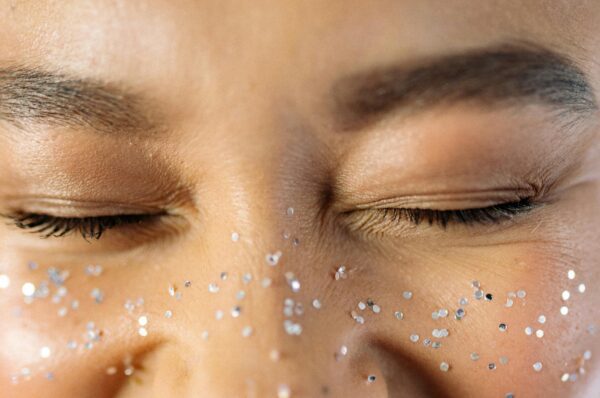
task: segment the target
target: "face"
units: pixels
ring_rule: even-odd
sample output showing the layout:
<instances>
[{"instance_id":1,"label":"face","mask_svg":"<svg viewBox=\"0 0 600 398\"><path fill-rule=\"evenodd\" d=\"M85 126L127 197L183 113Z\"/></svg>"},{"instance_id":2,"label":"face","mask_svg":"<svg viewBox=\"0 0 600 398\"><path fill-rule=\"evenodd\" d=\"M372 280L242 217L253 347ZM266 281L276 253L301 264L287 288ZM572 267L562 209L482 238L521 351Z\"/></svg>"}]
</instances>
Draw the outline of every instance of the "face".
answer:
<instances>
[{"instance_id":1,"label":"face","mask_svg":"<svg viewBox=\"0 0 600 398\"><path fill-rule=\"evenodd\" d=\"M455 3L444 9L434 2L361 1L293 2L168 1L106 2L3 1L0 10L0 284L0 389L12 397L143 397L147 396L218 397L532 397L589 397L598 394L599 305L600 211L600 142L595 94L600 86L600 5L593 1L577 6L561 1Z\"/></svg>"}]
</instances>

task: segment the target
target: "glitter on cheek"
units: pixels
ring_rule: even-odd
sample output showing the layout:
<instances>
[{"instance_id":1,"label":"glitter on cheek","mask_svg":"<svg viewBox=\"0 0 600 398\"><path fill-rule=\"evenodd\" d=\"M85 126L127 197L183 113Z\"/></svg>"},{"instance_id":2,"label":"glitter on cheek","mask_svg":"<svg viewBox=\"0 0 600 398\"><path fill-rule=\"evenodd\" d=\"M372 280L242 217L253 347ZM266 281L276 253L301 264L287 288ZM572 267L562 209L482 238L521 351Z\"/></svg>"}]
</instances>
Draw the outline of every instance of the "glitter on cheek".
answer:
<instances>
[{"instance_id":1,"label":"glitter on cheek","mask_svg":"<svg viewBox=\"0 0 600 398\"><path fill-rule=\"evenodd\" d=\"M563 305L560 309L561 316L562 315L567 315L569 311L568 307L564 306Z\"/></svg>"},{"instance_id":2,"label":"glitter on cheek","mask_svg":"<svg viewBox=\"0 0 600 398\"><path fill-rule=\"evenodd\" d=\"M8 275L4 274L0 274L0 289L7 289L10 285L10 279Z\"/></svg>"},{"instance_id":3,"label":"glitter on cheek","mask_svg":"<svg viewBox=\"0 0 600 398\"><path fill-rule=\"evenodd\" d=\"M27 282L23 284L21 290L23 295L27 297L31 297L34 295L36 288L34 284L30 282Z\"/></svg>"},{"instance_id":4,"label":"glitter on cheek","mask_svg":"<svg viewBox=\"0 0 600 398\"><path fill-rule=\"evenodd\" d=\"M541 371L543 366L541 362L537 362L532 365L534 370L537 372L540 372Z\"/></svg>"}]
</instances>

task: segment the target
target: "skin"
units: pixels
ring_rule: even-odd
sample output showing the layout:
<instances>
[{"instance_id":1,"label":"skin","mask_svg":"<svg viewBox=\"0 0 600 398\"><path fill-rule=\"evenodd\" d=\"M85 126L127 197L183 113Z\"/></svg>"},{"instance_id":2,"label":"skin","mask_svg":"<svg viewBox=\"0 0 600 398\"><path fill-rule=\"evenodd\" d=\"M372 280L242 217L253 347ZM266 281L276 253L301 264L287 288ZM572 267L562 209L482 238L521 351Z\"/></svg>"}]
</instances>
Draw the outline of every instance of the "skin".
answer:
<instances>
[{"instance_id":1,"label":"skin","mask_svg":"<svg viewBox=\"0 0 600 398\"><path fill-rule=\"evenodd\" d=\"M363 1L291 2L168 1L106 2L4 1L0 8L0 62L43 66L81 76L124 84L151 95L167 129L156 134L99 134L77 128L0 123L0 209L29 208L59 216L84 216L168 208L172 217L150 228L113 229L91 244L75 234L62 238L42 239L6 223L0 226L0 274L10 275L11 285L0 291L0 390L12 397L142 397L152 396L253 397L276 396L278 384L289 384L293 396L398 397L502 397L510 391L518 397L590 397L599 394L599 339L588 327L600 324L600 273L596 264L600 254L600 141L596 114L567 132L542 106L488 109L471 103L444 104L407 119L390 115L356 132L340 132L324 110L329 88L338 78L369 68L488 45L508 38L525 39L563 53L578 62L596 93L600 86L600 6L597 2L529 1L454 2L451 8L432 2ZM361 228L372 203L389 197L397 205L445 210L486 206L508 199L503 189L509 185L541 184L540 206L508 223L470 226L383 225ZM81 307L60 318L50 299L24 304L20 285L45 280L47 267L69 270L67 303L78 298ZM305 306L300 337L284 332L283 301L290 296ZM91 350L68 350L68 340L81 341L89 320L103 330L102 340ZM358 325L349 314L370 297L382 308L380 315L364 310L365 325ZM449 329L440 349L422 346L434 327ZM560 382L562 374L577 372L586 349L594 353L576 382ZM495 296L490 302L473 299L473 279ZM239 289L246 290L239 319L228 315ZM292 293L283 273L292 271L302 284L300 292ZM147 337L137 335L137 317L144 314L150 318ZM26 367L32 370L31 379L12 384L9 377ZM469 298L464 320L452 319L462 296ZM84 275L86 264L101 264L105 270L99 278ZM527 291L511 308L504 307L508 292ZM568 316L559 314L564 289L571 291ZM143 296L145 304L129 314L122 305ZM351 271L348 278L337 281L332 276L342 263ZM431 312L444 307L452 312L447 319L431 320ZM266 265L265 254L283 252L277 266ZM545 330L542 340L522 332L526 326ZM127 356L136 365L133 377L122 375ZM93 287L105 292L102 305L89 298ZM321 198L331 188L335 198L323 212ZM179 301L167 293L171 283L183 294ZM52 348L50 358L39 358L42 345ZM271 288L260 287L264 276L274 279ZM346 357L334 358L342 345L349 347ZM207 291L211 281L220 285L218 294ZM245 325L253 326L251 337L241 337ZM249 285L241 281L247 271L255 277ZM320 311L310 305L315 297L323 302ZM39 262L39 270L28 270L27 261ZM439 370L442 360L451 365L447 374ZM225 312L224 320L214 320L217 308ZM582 295L575 287L582 282L589 288ZM538 360L544 365L540 373L531 367ZM402 321L392 315L399 309L406 314ZM402 291L413 291L412 300L403 299ZM415 345L408 337L415 332L421 337ZM574 281L566 278L569 269L577 271ZM237 243L229 239L234 230L241 236ZM44 372L53 371L56 380L46 380ZM480 353L479 362L470 360L470 352ZM548 319L542 326L536 319L543 313ZM498 331L499 322L508 324L507 332ZM370 373L378 377L374 383L365 382ZM224 270L230 275L225 282L218 277ZM118 374L106 375L113 365Z\"/></svg>"}]
</instances>

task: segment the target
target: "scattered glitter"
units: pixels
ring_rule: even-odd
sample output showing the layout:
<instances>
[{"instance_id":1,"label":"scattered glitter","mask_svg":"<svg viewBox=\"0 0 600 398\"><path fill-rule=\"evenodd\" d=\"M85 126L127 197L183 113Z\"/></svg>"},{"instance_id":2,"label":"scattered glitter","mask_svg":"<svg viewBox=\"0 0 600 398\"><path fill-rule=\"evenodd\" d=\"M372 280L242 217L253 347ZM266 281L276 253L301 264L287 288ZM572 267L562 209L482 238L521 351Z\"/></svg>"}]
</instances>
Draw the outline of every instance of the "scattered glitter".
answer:
<instances>
[{"instance_id":1,"label":"scattered glitter","mask_svg":"<svg viewBox=\"0 0 600 398\"><path fill-rule=\"evenodd\" d=\"M504 365L508 364L508 357L505 356L501 356L499 359L501 364Z\"/></svg>"},{"instance_id":2,"label":"scattered glitter","mask_svg":"<svg viewBox=\"0 0 600 398\"><path fill-rule=\"evenodd\" d=\"M59 317L63 317L67 315L68 311L67 307L61 307L57 312L57 314Z\"/></svg>"},{"instance_id":3,"label":"scattered glitter","mask_svg":"<svg viewBox=\"0 0 600 398\"><path fill-rule=\"evenodd\" d=\"M524 331L525 331L526 336L527 335L532 335L533 333L533 331L531 327L529 326L527 326Z\"/></svg>"},{"instance_id":4,"label":"scattered glitter","mask_svg":"<svg viewBox=\"0 0 600 398\"><path fill-rule=\"evenodd\" d=\"M465 297L463 297L459 299L459 304L460 306L464 306L468 304L468 299Z\"/></svg>"},{"instance_id":5,"label":"scattered glitter","mask_svg":"<svg viewBox=\"0 0 600 398\"><path fill-rule=\"evenodd\" d=\"M433 329L432 332L432 336L436 338L443 338L448 336L448 330L446 329Z\"/></svg>"},{"instance_id":6,"label":"scattered glitter","mask_svg":"<svg viewBox=\"0 0 600 398\"><path fill-rule=\"evenodd\" d=\"M512 299L508 298L506 302L505 307L509 308L513 306L514 302Z\"/></svg>"},{"instance_id":7,"label":"scattered glitter","mask_svg":"<svg viewBox=\"0 0 600 398\"><path fill-rule=\"evenodd\" d=\"M77 347L78 346L76 341L72 340L70 340L67 344L67 348L71 350L75 350Z\"/></svg>"},{"instance_id":8,"label":"scattered glitter","mask_svg":"<svg viewBox=\"0 0 600 398\"><path fill-rule=\"evenodd\" d=\"M334 279L337 280L346 279L348 276L346 266L342 265L340 265L337 269L335 273Z\"/></svg>"},{"instance_id":9,"label":"scattered glitter","mask_svg":"<svg viewBox=\"0 0 600 398\"><path fill-rule=\"evenodd\" d=\"M540 372L542 369L542 364L541 362L537 362L533 364L533 368L536 372Z\"/></svg>"},{"instance_id":10,"label":"scattered glitter","mask_svg":"<svg viewBox=\"0 0 600 398\"><path fill-rule=\"evenodd\" d=\"M241 300L245 298L246 296L246 292L243 290L241 290L236 293L236 298L237 300Z\"/></svg>"},{"instance_id":11,"label":"scattered glitter","mask_svg":"<svg viewBox=\"0 0 600 398\"><path fill-rule=\"evenodd\" d=\"M544 335L544 331L540 329L538 329L535 333L538 338L542 338Z\"/></svg>"},{"instance_id":12,"label":"scattered glitter","mask_svg":"<svg viewBox=\"0 0 600 398\"><path fill-rule=\"evenodd\" d=\"M231 316L234 318L238 318L240 316L241 312L241 308L240 306L236 306L231 309Z\"/></svg>"},{"instance_id":13,"label":"scattered glitter","mask_svg":"<svg viewBox=\"0 0 600 398\"><path fill-rule=\"evenodd\" d=\"M348 350L347 346L343 345L340 347L339 354L342 356L346 356L348 352Z\"/></svg>"},{"instance_id":14,"label":"scattered glitter","mask_svg":"<svg viewBox=\"0 0 600 398\"><path fill-rule=\"evenodd\" d=\"M264 278L263 278L261 282L261 286L264 288L270 287L272 282L271 278L266 277Z\"/></svg>"},{"instance_id":15,"label":"scattered glitter","mask_svg":"<svg viewBox=\"0 0 600 398\"><path fill-rule=\"evenodd\" d=\"M488 365L488 369L491 370L495 370L496 368L496 364L494 363L489 363Z\"/></svg>"},{"instance_id":16,"label":"scattered glitter","mask_svg":"<svg viewBox=\"0 0 600 398\"><path fill-rule=\"evenodd\" d=\"M208 286L208 291L211 293L218 293L220 291L220 287L215 283L210 283Z\"/></svg>"},{"instance_id":17,"label":"scattered glitter","mask_svg":"<svg viewBox=\"0 0 600 398\"><path fill-rule=\"evenodd\" d=\"M568 270L567 275L568 279L572 280L575 279L576 274L574 270Z\"/></svg>"},{"instance_id":18,"label":"scattered glitter","mask_svg":"<svg viewBox=\"0 0 600 398\"><path fill-rule=\"evenodd\" d=\"M404 291L403 294L403 298L408 300L412 298L413 297L413 293L410 291Z\"/></svg>"},{"instance_id":19,"label":"scattered glitter","mask_svg":"<svg viewBox=\"0 0 600 398\"><path fill-rule=\"evenodd\" d=\"M493 297L494 296L490 293L487 293L485 296L485 300L488 301L492 301Z\"/></svg>"},{"instance_id":20,"label":"scattered glitter","mask_svg":"<svg viewBox=\"0 0 600 398\"><path fill-rule=\"evenodd\" d=\"M580 293L584 293L586 291L586 287L584 283L582 283L578 285L578 290Z\"/></svg>"},{"instance_id":21,"label":"scattered glitter","mask_svg":"<svg viewBox=\"0 0 600 398\"><path fill-rule=\"evenodd\" d=\"M478 289L480 288L480 282L476 280L473 280L471 284L473 288Z\"/></svg>"},{"instance_id":22,"label":"scattered glitter","mask_svg":"<svg viewBox=\"0 0 600 398\"><path fill-rule=\"evenodd\" d=\"M95 288L91 291L90 295L95 301L98 304L102 303L104 299L104 294L99 288Z\"/></svg>"},{"instance_id":23,"label":"scattered glitter","mask_svg":"<svg viewBox=\"0 0 600 398\"><path fill-rule=\"evenodd\" d=\"M27 282L22 285L22 289L21 290L23 295L27 297L31 297L34 295L36 288L34 284L30 282Z\"/></svg>"},{"instance_id":24,"label":"scattered glitter","mask_svg":"<svg viewBox=\"0 0 600 398\"><path fill-rule=\"evenodd\" d=\"M503 332L507 330L507 325L504 323L500 323L499 325L499 329L502 333Z\"/></svg>"},{"instance_id":25,"label":"scattered glitter","mask_svg":"<svg viewBox=\"0 0 600 398\"><path fill-rule=\"evenodd\" d=\"M279 351L275 349L272 349L269 354L269 359L270 357L271 361L275 362L279 361L280 357L281 356Z\"/></svg>"},{"instance_id":26,"label":"scattered glitter","mask_svg":"<svg viewBox=\"0 0 600 398\"><path fill-rule=\"evenodd\" d=\"M103 270L102 266L98 265L87 265L85 269L85 274L89 276L99 276L102 274Z\"/></svg>"},{"instance_id":27,"label":"scattered glitter","mask_svg":"<svg viewBox=\"0 0 600 398\"><path fill-rule=\"evenodd\" d=\"M224 271L220 273L220 278L222 281L226 281L228 278L228 273Z\"/></svg>"},{"instance_id":28,"label":"scattered glitter","mask_svg":"<svg viewBox=\"0 0 600 398\"><path fill-rule=\"evenodd\" d=\"M395 317L399 320L400 320L404 319L404 315L403 312L399 311L396 311L394 314Z\"/></svg>"},{"instance_id":29,"label":"scattered glitter","mask_svg":"<svg viewBox=\"0 0 600 398\"><path fill-rule=\"evenodd\" d=\"M184 280L184 286L187 288L191 287L192 282L190 280L186 280L185 282Z\"/></svg>"},{"instance_id":30,"label":"scattered glitter","mask_svg":"<svg viewBox=\"0 0 600 398\"><path fill-rule=\"evenodd\" d=\"M253 328L250 326L245 326L242 330L241 334L242 334L243 337L249 337L251 336L253 332Z\"/></svg>"},{"instance_id":31,"label":"scattered glitter","mask_svg":"<svg viewBox=\"0 0 600 398\"><path fill-rule=\"evenodd\" d=\"M38 269L38 267L39 267L37 263L32 261L29 261L28 263L28 267L30 271L33 271Z\"/></svg>"},{"instance_id":32,"label":"scattered glitter","mask_svg":"<svg viewBox=\"0 0 600 398\"><path fill-rule=\"evenodd\" d=\"M432 348L437 349L439 349L441 346L441 342L436 342L438 341L432 343Z\"/></svg>"},{"instance_id":33,"label":"scattered glitter","mask_svg":"<svg viewBox=\"0 0 600 398\"><path fill-rule=\"evenodd\" d=\"M562 292L561 297L563 301L565 301L569 300L570 296L570 292L566 290Z\"/></svg>"},{"instance_id":34,"label":"scattered glitter","mask_svg":"<svg viewBox=\"0 0 600 398\"><path fill-rule=\"evenodd\" d=\"M427 338L426 337L423 341L423 345L426 347L430 346L432 342L431 339Z\"/></svg>"},{"instance_id":35,"label":"scattered glitter","mask_svg":"<svg viewBox=\"0 0 600 398\"><path fill-rule=\"evenodd\" d=\"M40 349L40 357L43 358L49 358L51 354L51 351L49 347L45 346Z\"/></svg>"},{"instance_id":36,"label":"scattered glitter","mask_svg":"<svg viewBox=\"0 0 600 398\"><path fill-rule=\"evenodd\" d=\"M216 320L220 320L223 319L224 314L222 310L216 310L215 313L215 318Z\"/></svg>"},{"instance_id":37,"label":"scattered glitter","mask_svg":"<svg viewBox=\"0 0 600 398\"><path fill-rule=\"evenodd\" d=\"M476 290L474 293L474 297L476 300L480 300L482 299L484 295L483 291L479 290Z\"/></svg>"},{"instance_id":38,"label":"scattered glitter","mask_svg":"<svg viewBox=\"0 0 600 398\"><path fill-rule=\"evenodd\" d=\"M570 381L569 380L569 373L564 373L561 377L561 381L564 382Z\"/></svg>"},{"instance_id":39,"label":"scattered glitter","mask_svg":"<svg viewBox=\"0 0 600 398\"><path fill-rule=\"evenodd\" d=\"M517 293L517 297L521 299L525 298L526 296L526 291L524 290L519 290Z\"/></svg>"},{"instance_id":40,"label":"scattered glitter","mask_svg":"<svg viewBox=\"0 0 600 398\"><path fill-rule=\"evenodd\" d=\"M592 356L592 352L590 350L586 350L583 355L584 360L590 360Z\"/></svg>"},{"instance_id":41,"label":"scattered glitter","mask_svg":"<svg viewBox=\"0 0 600 398\"><path fill-rule=\"evenodd\" d=\"M147 316L143 315L145 316L141 316L138 318L138 322L140 326L146 326L148 324L148 320Z\"/></svg>"},{"instance_id":42,"label":"scattered glitter","mask_svg":"<svg viewBox=\"0 0 600 398\"><path fill-rule=\"evenodd\" d=\"M148 332L146 328L144 327L140 327L138 330L139 335L143 337L146 337L148 334Z\"/></svg>"},{"instance_id":43,"label":"scattered glitter","mask_svg":"<svg viewBox=\"0 0 600 398\"><path fill-rule=\"evenodd\" d=\"M0 289L5 289L9 287L10 283L10 278L5 274L0 274Z\"/></svg>"},{"instance_id":44,"label":"scattered glitter","mask_svg":"<svg viewBox=\"0 0 600 398\"><path fill-rule=\"evenodd\" d=\"M470 357L472 361L476 361L479 360L480 357L478 353L473 352L473 353L470 354Z\"/></svg>"},{"instance_id":45,"label":"scattered glitter","mask_svg":"<svg viewBox=\"0 0 600 398\"><path fill-rule=\"evenodd\" d=\"M363 317L359 315L354 311L352 311L351 314L352 318L358 323L360 324L364 324L365 321Z\"/></svg>"},{"instance_id":46,"label":"scattered glitter","mask_svg":"<svg viewBox=\"0 0 600 398\"><path fill-rule=\"evenodd\" d=\"M169 319L172 318L173 314L171 310L166 310L164 314L165 318Z\"/></svg>"},{"instance_id":47,"label":"scattered glitter","mask_svg":"<svg viewBox=\"0 0 600 398\"><path fill-rule=\"evenodd\" d=\"M515 398L515 397L514 393L506 393L505 396L505 398Z\"/></svg>"},{"instance_id":48,"label":"scattered glitter","mask_svg":"<svg viewBox=\"0 0 600 398\"><path fill-rule=\"evenodd\" d=\"M239 233L235 232L234 232L231 234L231 238L232 242L236 242L239 241L240 236Z\"/></svg>"},{"instance_id":49,"label":"scattered glitter","mask_svg":"<svg viewBox=\"0 0 600 398\"><path fill-rule=\"evenodd\" d=\"M371 307L371 308L373 312L377 314L381 312L381 309L379 305L375 304Z\"/></svg>"},{"instance_id":50,"label":"scattered glitter","mask_svg":"<svg viewBox=\"0 0 600 398\"><path fill-rule=\"evenodd\" d=\"M367 378L367 383L372 383L376 381L376 376L374 375L369 375Z\"/></svg>"},{"instance_id":51,"label":"scattered glitter","mask_svg":"<svg viewBox=\"0 0 600 398\"><path fill-rule=\"evenodd\" d=\"M299 291L301 286L300 282L295 276L292 272L286 272L285 275L288 284L294 293L296 293Z\"/></svg>"},{"instance_id":52,"label":"scattered glitter","mask_svg":"<svg viewBox=\"0 0 600 398\"><path fill-rule=\"evenodd\" d=\"M71 308L74 310L77 310L79 307L79 301L77 300L72 300L71 304Z\"/></svg>"},{"instance_id":53,"label":"scattered glitter","mask_svg":"<svg viewBox=\"0 0 600 398\"><path fill-rule=\"evenodd\" d=\"M268 265L272 266L276 266L277 265L282 254L280 251L275 252L277 253L268 253L265 257L265 259Z\"/></svg>"},{"instance_id":54,"label":"scattered glitter","mask_svg":"<svg viewBox=\"0 0 600 398\"><path fill-rule=\"evenodd\" d=\"M111 366L106 369L106 374L109 375L115 375L117 372L117 368L115 366Z\"/></svg>"},{"instance_id":55,"label":"scattered glitter","mask_svg":"<svg viewBox=\"0 0 600 398\"><path fill-rule=\"evenodd\" d=\"M287 207L286 213L288 216L292 216L294 213L294 209L293 207L289 207L288 209Z\"/></svg>"},{"instance_id":56,"label":"scattered glitter","mask_svg":"<svg viewBox=\"0 0 600 398\"><path fill-rule=\"evenodd\" d=\"M461 320L465 315L465 310L461 308L460 308L456 310L455 315L455 319L457 320Z\"/></svg>"},{"instance_id":57,"label":"scattered glitter","mask_svg":"<svg viewBox=\"0 0 600 398\"><path fill-rule=\"evenodd\" d=\"M209 336L209 332L205 330L201 333L201 337L203 340L207 340Z\"/></svg>"},{"instance_id":58,"label":"scattered glitter","mask_svg":"<svg viewBox=\"0 0 600 398\"><path fill-rule=\"evenodd\" d=\"M563 305L560 309L560 313L563 315L567 315L569 311L568 307L564 306Z\"/></svg>"},{"instance_id":59,"label":"scattered glitter","mask_svg":"<svg viewBox=\"0 0 600 398\"><path fill-rule=\"evenodd\" d=\"M444 318L448 316L449 312L447 309L440 309L438 312L439 317Z\"/></svg>"},{"instance_id":60,"label":"scattered glitter","mask_svg":"<svg viewBox=\"0 0 600 398\"><path fill-rule=\"evenodd\" d=\"M291 396L291 391L290 387L284 384L282 384L278 386L277 394L277 398L290 398Z\"/></svg>"},{"instance_id":61,"label":"scattered glitter","mask_svg":"<svg viewBox=\"0 0 600 398\"><path fill-rule=\"evenodd\" d=\"M546 317L545 315L541 315L538 317L538 321L540 324L544 324L546 321Z\"/></svg>"},{"instance_id":62,"label":"scattered glitter","mask_svg":"<svg viewBox=\"0 0 600 398\"><path fill-rule=\"evenodd\" d=\"M284 326L284 330L290 335L300 335L302 332L302 327L299 323L295 323L288 319L287 319L283 322Z\"/></svg>"},{"instance_id":63,"label":"scattered glitter","mask_svg":"<svg viewBox=\"0 0 600 398\"><path fill-rule=\"evenodd\" d=\"M446 372L450 369L450 365L449 364L445 362L441 362L440 365L440 370L444 372Z\"/></svg>"},{"instance_id":64,"label":"scattered glitter","mask_svg":"<svg viewBox=\"0 0 600 398\"><path fill-rule=\"evenodd\" d=\"M320 309L322 305L320 301L321 300L315 299L312 302L312 306L316 309Z\"/></svg>"},{"instance_id":65,"label":"scattered glitter","mask_svg":"<svg viewBox=\"0 0 600 398\"><path fill-rule=\"evenodd\" d=\"M365 303L361 301L362 302L359 302L357 306L360 309L358 310L362 310L366 309L366 305Z\"/></svg>"},{"instance_id":66,"label":"scattered glitter","mask_svg":"<svg viewBox=\"0 0 600 398\"><path fill-rule=\"evenodd\" d=\"M248 273L245 273L242 277L242 282L245 284L249 284L252 280L253 279L252 274Z\"/></svg>"},{"instance_id":67,"label":"scattered glitter","mask_svg":"<svg viewBox=\"0 0 600 398\"><path fill-rule=\"evenodd\" d=\"M414 343L418 342L419 340L419 335L417 334L414 334L410 335L410 340Z\"/></svg>"}]
</instances>

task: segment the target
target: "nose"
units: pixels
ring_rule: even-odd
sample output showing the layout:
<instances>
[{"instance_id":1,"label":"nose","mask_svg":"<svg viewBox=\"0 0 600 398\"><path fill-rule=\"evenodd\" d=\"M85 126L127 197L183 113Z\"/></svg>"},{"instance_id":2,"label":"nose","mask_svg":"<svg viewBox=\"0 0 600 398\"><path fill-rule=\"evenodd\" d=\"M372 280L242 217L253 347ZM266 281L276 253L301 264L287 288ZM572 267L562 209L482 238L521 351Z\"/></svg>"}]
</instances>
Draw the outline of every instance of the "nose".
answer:
<instances>
[{"instance_id":1,"label":"nose","mask_svg":"<svg viewBox=\"0 0 600 398\"><path fill-rule=\"evenodd\" d=\"M304 195L294 195L294 183L286 188L277 176L250 166L233 170L222 169L210 178L231 181L224 192L206 192L202 199L207 213L201 222L202 230L190 237L175 260L163 266L167 279L163 279L163 311L171 311L169 319L157 314L152 332L161 334L159 341L143 361L145 371L155 381L152 389L155 396L172 396L175 390L180 396L201 397L265 397L386 396L385 382L379 377L378 367L360 347L363 336L355 327L357 322L343 309L351 298L345 287L344 258L317 232L327 228L316 221L312 198L321 194L319 187L304 189Z\"/></svg>"}]
</instances>

